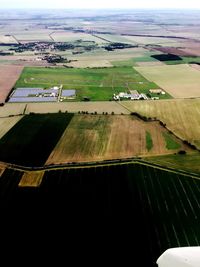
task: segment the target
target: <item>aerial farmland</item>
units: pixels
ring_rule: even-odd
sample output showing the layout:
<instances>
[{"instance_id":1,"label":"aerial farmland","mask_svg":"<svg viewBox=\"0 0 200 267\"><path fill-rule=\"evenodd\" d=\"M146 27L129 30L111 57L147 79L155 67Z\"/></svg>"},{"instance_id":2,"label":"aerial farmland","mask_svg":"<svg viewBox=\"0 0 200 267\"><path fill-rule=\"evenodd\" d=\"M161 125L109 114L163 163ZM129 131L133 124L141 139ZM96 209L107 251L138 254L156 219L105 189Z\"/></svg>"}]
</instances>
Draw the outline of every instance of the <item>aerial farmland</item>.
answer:
<instances>
[{"instance_id":1,"label":"aerial farmland","mask_svg":"<svg viewBox=\"0 0 200 267\"><path fill-rule=\"evenodd\" d=\"M66 225L74 219L82 225L83 218L87 219L91 218L90 223L95 219L115 218L116 225L122 218L126 225L123 229L126 233L132 250L130 263L135 266L136 261L141 262L136 266L147 267L155 267L157 258L168 248L186 246L200 246L199 222L200 218L200 92L200 33L200 16L198 11L131 10L56 10L39 10L34 9L25 11L10 10L6 13L0 10L1 19L0 28L0 216L6 211L12 216L12 222L26 215L26 224L36 218L42 228L42 217L47 218L48 226L55 217L59 225L56 229L62 229L61 222L68 233L71 228ZM114 235L118 237L118 230Z\"/></svg>"},{"instance_id":2,"label":"aerial farmland","mask_svg":"<svg viewBox=\"0 0 200 267\"><path fill-rule=\"evenodd\" d=\"M62 92L65 92L65 90L76 90L76 96L75 100L78 101L84 100L84 98L89 98L87 99L93 101L102 100L106 101L112 100L114 94L117 94L121 92L128 92L135 89L140 93L149 93L149 89L159 89L160 87L154 83L150 82L137 72L134 68L130 67L97 68L91 69L83 69L55 68L30 68L26 67L23 72L15 86L17 92L19 88L42 88L47 89L51 88L55 86L62 86ZM166 94L160 97L163 98L170 98L170 94Z\"/></svg>"},{"instance_id":3,"label":"aerial farmland","mask_svg":"<svg viewBox=\"0 0 200 267\"><path fill-rule=\"evenodd\" d=\"M200 90L199 86L200 80L200 74L199 70L189 65L182 64L182 65L154 66L150 68L146 67L136 67L136 70L147 79L157 84L162 88L165 90L174 97L177 98L189 98L200 97Z\"/></svg>"}]
</instances>

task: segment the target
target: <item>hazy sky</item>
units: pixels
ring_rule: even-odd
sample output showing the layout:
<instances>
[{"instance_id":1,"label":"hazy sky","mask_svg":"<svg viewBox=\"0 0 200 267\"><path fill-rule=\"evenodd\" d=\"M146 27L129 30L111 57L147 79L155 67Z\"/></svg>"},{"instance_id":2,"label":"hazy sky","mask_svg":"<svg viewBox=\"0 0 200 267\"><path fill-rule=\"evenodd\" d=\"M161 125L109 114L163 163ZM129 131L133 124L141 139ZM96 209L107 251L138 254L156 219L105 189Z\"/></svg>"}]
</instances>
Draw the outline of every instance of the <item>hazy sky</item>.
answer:
<instances>
[{"instance_id":1,"label":"hazy sky","mask_svg":"<svg viewBox=\"0 0 200 267\"><path fill-rule=\"evenodd\" d=\"M131 0L75 0L0 0L0 8L6 8L10 7L15 8L194 8L200 8L200 0L137 0L139 1Z\"/></svg>"}]
</instances>

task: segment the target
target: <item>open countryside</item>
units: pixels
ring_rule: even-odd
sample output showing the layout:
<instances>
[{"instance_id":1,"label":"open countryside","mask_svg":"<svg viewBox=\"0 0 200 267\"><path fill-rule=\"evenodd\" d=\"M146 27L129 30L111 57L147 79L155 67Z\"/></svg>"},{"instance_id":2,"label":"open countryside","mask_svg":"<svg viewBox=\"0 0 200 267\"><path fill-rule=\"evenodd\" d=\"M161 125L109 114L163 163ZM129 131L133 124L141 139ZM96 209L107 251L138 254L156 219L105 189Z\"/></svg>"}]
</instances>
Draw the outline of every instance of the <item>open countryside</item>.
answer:
<instances>
[{"instance_id":1,"label":"open countryside","mask_svg":"<svg viewBox=\"0 0 200 267\"><path fill-rule=\"evenodd\" d=\"M27 234L33 229L47 231L45 225L49 226L48 235L67 236L66 240L71 245L69 238L71 232L76 243L74 233L85 232L88 238L88 231L83 227L85 219L90 230L95 226L93 237L98 240L97 236L103 229L102 221L106 218L106 227L109 233L103 241L113 232L112 243L107 242L110 252L112 248L116 255L122 255L124 264L145 267L156 267L156 259L167 249L173 247L200 246L200 63L200 10L135 10L129 9L89 10L45 9L39 10L0 10L0 191L0 209L1 221L14 222L7 233L14 230L17 224L17 233L22 234L28 226ZM125 242L118 242L121 233ZM126 249L125 258L122 254L122 248ZM95 218L101 225L96 227ZM110 218L115 220L109 227Z\"/></svg>"},{"instance_id":2,"label":"open countryside","mask_svg":"<svg viewBox=\"0 0 200 267\"><path fill-rule=\"evenodd\" d=\"M159 87L154 83L147 80L137 72L134 68L130 67L101 68L93 69L81 69L59 68L32 68L28 67L30 68L25 68L20 78L17 82L15 86L17 88L38 87L47 89L53 86L58 86L62 85L63 90L66 89L72 89L76 90L76 101L80 100L84 100L84 98L88 98L90 100L112 100L114 94L117 94L121 92L128 92L131 90L136 90L140 93L149 93L149 89L159 89ZM165 98L169 98L168 93L163 96Z\"/></svg>"},{"instance_id":3,"label":"open countryside","mask_svg":"<svg viewBox=\"0 0 200 267\"><path fill-rule=\"evenodd\" d=\"M172 134L167 133L167 130L156 122L145 122L133 116L121 115L78 115L60 113L54 114L43 114L45 115L35 114L27 115L20 119L0 140L0 149L1 151L0 160L3 161L20 165L31 166L37 165L42 166L47 159L46 164L59 164L69 162L76 162L93 161L109 159L126 158L143 155L170 154L183 150L188 152L191 150ZM152 138L152 146L150 150L148 144L148 140L146 140L146 130ZM176 146L169 146L169 142ZM166 134L168 137L166 141ZM36 157L37 154L41 155Z\"/></svg>"}]
</instances>

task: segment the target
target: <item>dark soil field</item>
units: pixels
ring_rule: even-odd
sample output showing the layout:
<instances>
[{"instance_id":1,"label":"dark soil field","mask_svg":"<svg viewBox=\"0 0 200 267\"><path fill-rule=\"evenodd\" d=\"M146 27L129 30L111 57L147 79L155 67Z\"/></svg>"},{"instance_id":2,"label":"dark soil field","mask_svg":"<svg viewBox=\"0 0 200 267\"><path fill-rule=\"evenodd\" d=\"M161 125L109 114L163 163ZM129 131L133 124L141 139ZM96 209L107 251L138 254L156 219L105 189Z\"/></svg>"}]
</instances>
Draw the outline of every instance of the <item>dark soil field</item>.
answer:
<instances>
[{"instance_id":1,"label":"dark soil field","mask_svg":"<svg viewBox=\"0 0 200 267\"><path fill-rule=\"evenodd\" d=\"M114 222L111 229L116 231L115 236L111 243L114 250L114 245L118 246L117 251L121 251L124 248L129 248L129 261L133 266L152 267L156 266L155 262L159 255L168 248L172 247L187 246L199 246L200 242L200 230L199 226L200 212L199 206L200 190L200 180L189 176L185 176L163 170L157 168L139 164L129 164L125 165L104 166L89 168L84 168L46 171L41 186L35 189L31 188L17 187L20 178L23 173L17 171L7 170L3 173L0 182L0 208L7 208L13 216L22 214L30 219L26 223L29 227L30 220L34 219L42 229L48 226L40 224L44 217L51 229L50 234L59 232L68 235L76 232L80 229L85 232L87 236L92 233L96 239L98 234L102 229L103 225L97 226L95 222L106 218L107 228L108 230L108 218L114 218ZM124 237L125 243L119 243L119 237L120 233ZM83 221L87 221L89 230L83 229ZM69 223L75 221L79 224L75 227ZM52 223L52 220L56 220L56 224ZM105 246L109 244L104 240ZM96 228L94 233L92 226Z\"/></svg>"},{"instance_id":2,"label":"dark soil field","mask_svg":"<svg viewBox=\"0 0 200 267\"><path fill-rule=\"evenodd\" d=\"M171 61L182 60L182 58L176 55L172 54L162 54L158 55L152 55L152 57L162 62L163 61Z\"/></svg>"},{"instance_id":3,"label":"dark soil field","mask_svg":"<svg viewBox=\"0 0 200 267\"><path fill-rule=\"evenodd\" d=\"M0 141L0 160L3 161L26 166L37 166L45 163L50 153L57 143L68 124L73 116L73 114L48 114L44 115L36 114L27 115L24 117L8 132L3 137Z\"/></svg>"}]
</instances>

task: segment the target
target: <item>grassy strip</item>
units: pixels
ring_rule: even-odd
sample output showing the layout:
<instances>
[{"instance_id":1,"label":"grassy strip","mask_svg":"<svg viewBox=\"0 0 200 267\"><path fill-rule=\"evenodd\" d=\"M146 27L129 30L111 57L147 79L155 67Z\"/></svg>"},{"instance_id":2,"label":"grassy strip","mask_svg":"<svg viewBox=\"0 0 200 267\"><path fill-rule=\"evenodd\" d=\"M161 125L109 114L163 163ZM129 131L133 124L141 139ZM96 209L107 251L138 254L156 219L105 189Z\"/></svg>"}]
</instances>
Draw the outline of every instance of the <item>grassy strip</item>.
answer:
<instances>
[{"instance_id":1,"label":"grassy strip","mask_svg":"<svg viewBox=\"0 0 200 267\"><path fill-rule=\"evenodd\" d=\"M200 174L200 164L199 166L200 158L200 153L196 152L194 153L183 155L167 155L150 157L146 157L145 160L146 161L168 167L182 170L195 173Z\"/></svg>"},{"instance_id":2,"label":"grassy strip","mask_svg":"<svg viewBox=\"0 0 200 267\"><path fill-rule=\"evenodd\" d=\"M153 146L153 143L152 138L150 132L146 131L146 147L149 152L151 150Z\"/></svg>"},{"instance_id":3,"label":"grassy strip","mask_svg":"<svg viewBox=\"0 0 200 267\"><path fill-rule=\"evenodd\" d=\"M181 145L174 140L172 135L168 133L163 132L163 136L165 140L166 144L166 148L170 150L175 150L181 148Z\"/></svg>"}]
</instances>

